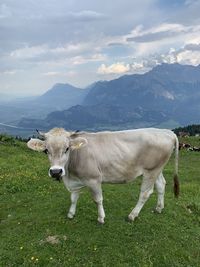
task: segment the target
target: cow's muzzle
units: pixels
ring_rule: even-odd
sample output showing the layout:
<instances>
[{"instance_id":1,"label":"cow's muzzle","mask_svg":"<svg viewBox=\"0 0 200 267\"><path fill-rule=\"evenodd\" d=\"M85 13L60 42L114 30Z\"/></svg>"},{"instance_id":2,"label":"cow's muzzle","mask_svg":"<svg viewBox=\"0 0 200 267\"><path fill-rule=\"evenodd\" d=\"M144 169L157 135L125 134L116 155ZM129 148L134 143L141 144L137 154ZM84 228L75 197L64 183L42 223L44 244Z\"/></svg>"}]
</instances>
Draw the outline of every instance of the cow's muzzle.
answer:
<instances>
[{"instance_id":1,"label":"cow's muzzle","mask_svg":"<svg viewBox=\"0 0 200 267\"><path fill-rule=\"evenodd\" d=\"M61 169L50 169L49 172L51 177L57 180L57 181L61 181L63 173L63 170Z\"/></svg>"}]
</instances>

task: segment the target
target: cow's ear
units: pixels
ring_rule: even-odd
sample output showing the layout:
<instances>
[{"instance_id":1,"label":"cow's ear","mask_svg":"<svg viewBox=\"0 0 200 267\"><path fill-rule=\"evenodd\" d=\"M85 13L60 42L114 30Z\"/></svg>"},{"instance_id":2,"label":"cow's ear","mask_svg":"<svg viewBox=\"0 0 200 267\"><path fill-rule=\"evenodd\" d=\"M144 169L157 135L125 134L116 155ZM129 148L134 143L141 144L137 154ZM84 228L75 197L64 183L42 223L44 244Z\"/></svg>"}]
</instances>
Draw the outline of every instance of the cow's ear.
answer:
<instances>
[{"instance_id":1,"label":"cow's ear","mask_svg":"<svg viewBox=\"0 0 200 267\"><path fill-rule=\"evenodd\" d=\"M40 152L44 151L46 149L45 142L41 140L37 139L33 139L31 138L27 143L27 145L30 149Z\"/></svg>"},{"instance_id":2,"label":"cow's ear","mask_svg":"<svg viewBox=\"0 0 200 267\"><path fill-rule=\"evenodd\" d=\"M88 143L86 139L81 137L76 137L78 138L71 139L70 142L70 147L72 150L79 149L83 147Z\"/></svg>"}]
</instances>

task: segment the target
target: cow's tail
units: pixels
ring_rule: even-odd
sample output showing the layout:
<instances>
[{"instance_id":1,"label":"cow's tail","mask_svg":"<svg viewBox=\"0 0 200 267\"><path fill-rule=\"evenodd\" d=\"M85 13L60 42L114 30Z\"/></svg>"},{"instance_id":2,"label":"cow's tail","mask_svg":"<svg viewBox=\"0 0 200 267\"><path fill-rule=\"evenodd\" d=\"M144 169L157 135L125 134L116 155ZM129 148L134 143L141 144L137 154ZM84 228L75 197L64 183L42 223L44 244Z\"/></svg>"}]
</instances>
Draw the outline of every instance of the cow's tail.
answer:
<instances>
[{"instance_id":1,"label":"cow's tail","mask_svg":"<svg viewBox=\"0 0 200 267\"><path fill-rule=\"evenodd\" d=\"M180 189L179 182L178 173L178 169L179 153L179 142L177 137L175 134L175 166L174 181L174 193L175 197L178 197L179 195Z\"/></svg>"}]
</instances>

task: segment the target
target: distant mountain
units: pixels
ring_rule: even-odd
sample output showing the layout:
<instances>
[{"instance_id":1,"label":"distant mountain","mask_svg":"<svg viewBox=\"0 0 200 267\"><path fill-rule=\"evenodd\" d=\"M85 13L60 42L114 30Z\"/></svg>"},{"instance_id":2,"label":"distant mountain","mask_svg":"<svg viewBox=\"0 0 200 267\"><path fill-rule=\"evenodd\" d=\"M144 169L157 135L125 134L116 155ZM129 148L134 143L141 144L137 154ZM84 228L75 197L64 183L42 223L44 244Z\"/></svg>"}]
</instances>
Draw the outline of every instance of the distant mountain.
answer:
<instances>
[{"instance_id":1,"label":"distant mountain","mask_svg":"<svg viewBox=\"0 0 200 267\"><path fill-rule=\"evenodd\" d=\"M198 123L200 120L200 66L195 67L186 65L174 64L163 64L156 67L149 72L142 75L126 75L114 80L108 81L100 81L91 85L89 90L82 99L82 105L76 105L67 109L50 113L44 120L34 120L22 119L19 125L29 127L30 125L39 126L43 126L47 129L56 126L60 126L69 129L93 129L91 130L133 128L155 126L162 126L170 128L193 123Z\"/></svg>"},{"instance_id":2,"label":"distant mountain","mask_svg":"<svg viewBox=\"0 0 200 267\"><path fill-rule=\"evenodd\" d=\"M105 81L96 83L94 87L90 91L84 100L83 105L91 105L103 103L119 105L139 105L145 108L162 109L170 105L174 106L174 102L181 101L196 94L200 85L200 66L195 67L193 66L185 66L178 64L163 64L156 67L149 72L142 75L126 75L111 81Z\"/></svg>"},{"instance_id":3,"label":"distant mountain","mask_svg":"<svg viewBox=\"0 0 200 267\"><path fill-rule=\"evenodd\" d=\"M69 84L56 84L49 90L44 94L36 99L35 102L39 105L41 105L52 106L54 110L57 110L67 108L78 104L82 102L85 96L88 92L90 90L86 89L86 90L75 87Z\"/></svg>"},{"instance_id":4,"label":"distant mountain","mask_svg":"<svg viewBox=\"0 0 200 267\"><path fill-rule=\"evenodd\" d=\"M200 75L199 77L200 71L200 65L196 66L190 65L182 65L177 63L173 64L168 64L162 63L164 64L158 65L152 69L152 70L145 74L148 76L151 76L157 78L155 79L160 79L160 81L166 80L170 80L172 82L178 82L194 83L198 81L200 81Z\"/></svg>"},{"instance_id":5,"label":"distant mountain","mask_svg":"<svg viewBox=\"0 0 200 267\"><path fill-rule=\"evenodd\" d=\"M44 118L49 113L53 111L66 109L74 105L81 104L85 96L89 91L89 89L81 89L73 86L69 84L55 84L52 88L42 95L37 97L16 99L12 101L6 102L0 104L0 122L18 123L20 119L24 117L29 118ZM5 114L4 110L7 110L6 114Z\"/></svg>"},{"instance_id":6,"label":"distant mountain","mask_svg":"<svg viewBox=\"0 0 200 267\"><path fill-rule=\"evenodd\" d=\"M92 130L99 129L103 129L114 128L118 129L123 128L127 128L130 124L130 127L135 128L139 126L146 127L160 123L167 118L164 113L158 113L154 111L150 111L139 108L134 109L130 111L123 107L118 107L110 105L104 104L99 105L89 106L83 106L79 105L72 107L67 110L53 112L48 115L45 120L29 119L24 119L20 122L19 126L28 128L31 126L36 128L40 127L41 128L46 129L54 127L63 127L67 129L77 130L77 129L81 130L88 129Z\"/></svg>"}]
</instances>

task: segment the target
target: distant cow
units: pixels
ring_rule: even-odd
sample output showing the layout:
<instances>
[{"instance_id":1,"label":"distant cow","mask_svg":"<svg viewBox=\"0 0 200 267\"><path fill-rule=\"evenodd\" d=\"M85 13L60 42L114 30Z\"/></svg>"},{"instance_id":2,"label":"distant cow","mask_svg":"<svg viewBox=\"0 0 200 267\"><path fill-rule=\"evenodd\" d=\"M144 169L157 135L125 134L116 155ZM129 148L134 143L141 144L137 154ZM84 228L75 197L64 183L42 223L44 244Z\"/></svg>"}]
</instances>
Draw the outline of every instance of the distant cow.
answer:
<instances>
[{"instance_id":1,"label":"distant cow","mask_svg":"<svg viewBox=\"0 0 200 267\"><path fill-rule=\"evenodd\" d=\"M104 183L125 183L135 180L138 176L143 175L140 195L137 204L128 217L132 222L138 216L140 211L152 192L155 184L158 193L158 197L156 211L160 213L164 207L165 180L162 172L172 153L175 147L175 161L174 192L177 197L179 192L178 171L178 152L179 144L176 135L171 131L151 128L111 132L110 131L93 133L84 132L72 133L68 132L61 128L55 128L46 133L41 133L45 141L37 139L32 139L27 143L28 147L34 150L47 152L51 166L48 175L58 180L62 178L65 185L71 193L71 205L68 214L68 218L73 218L75 214L77 202L81 188L86 187L90 189L94 200L97 204L98 210L98 222L103 223L105 217L101 184Z\"/></svg>"},{"instance_id":2,"label":"distant cow","mask_svg":"<svg viewBox=\"0 0 200 267\"><path fill-rule=\"evenodd\" d=\"M181 148L186 148L187 149L191 148L191 145L188 143L179 143L179 150L183 149Z\"/></svg>"},{"instance_id":3,"label":"distant cow","mask_svg":"<svg viewBox=\"0 0 200 267\"><path fill-rule=\"evenodd\" d=\"M194 145L193 150L193 151L200 152L200 147L195 147Z\"/></svg>"},{"instance_id":4,"label":"distant cow","mask_svg":"<svg viewBox=\"0 0 200 267\"><path fill-rule=\"evenodd\" d=\"M187 150L191 151L200 152L200 148L198 147L197 147L193 146L195 147L191 147Z\"/></svg>"}]
</instances>

